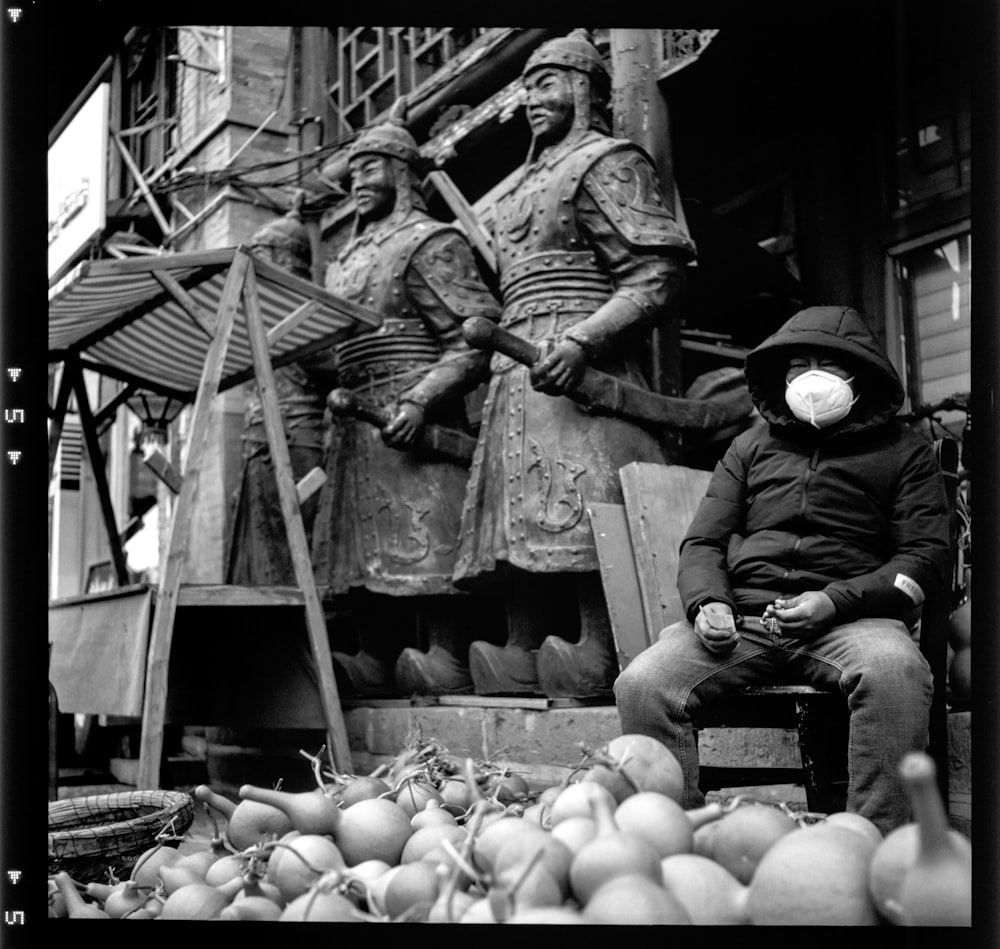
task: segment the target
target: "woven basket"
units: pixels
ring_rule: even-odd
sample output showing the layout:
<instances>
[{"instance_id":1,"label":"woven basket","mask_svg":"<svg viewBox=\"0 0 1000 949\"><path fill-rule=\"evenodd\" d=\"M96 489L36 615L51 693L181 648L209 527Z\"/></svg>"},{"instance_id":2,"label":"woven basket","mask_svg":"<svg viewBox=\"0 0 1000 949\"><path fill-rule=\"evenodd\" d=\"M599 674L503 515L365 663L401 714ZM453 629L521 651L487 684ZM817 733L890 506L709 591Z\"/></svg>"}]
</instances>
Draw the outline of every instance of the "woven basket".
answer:
<instances>
[{"instance_id":1,"label":"woven basket","mask_svg":"<svg viewBox=\"0 0 1000 949\"><path fill-rule=\"evenodd\" d=\"M195 812L194 799L185 792L149 790L88 796L50 802L48 806L48 871L50 875L63 870L80 883L95 882L106 878L110 870L119 878L126 876L138 857L157 842L156 836L172 825L169 835L180 838L192 824Z\"/></svg>"}]
</instances>

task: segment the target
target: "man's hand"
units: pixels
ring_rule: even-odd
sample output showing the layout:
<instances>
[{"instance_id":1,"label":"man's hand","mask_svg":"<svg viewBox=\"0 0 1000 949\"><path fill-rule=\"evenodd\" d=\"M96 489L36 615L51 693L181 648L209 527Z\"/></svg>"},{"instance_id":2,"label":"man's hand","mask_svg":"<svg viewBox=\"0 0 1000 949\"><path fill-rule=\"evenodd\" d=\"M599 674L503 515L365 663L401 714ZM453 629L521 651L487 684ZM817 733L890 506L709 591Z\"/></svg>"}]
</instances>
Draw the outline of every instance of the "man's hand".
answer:
<instances>
[{"instance_id":1,"label":"man's hand","mask_svg":"<svg viewBox=\"0 0 1000 949\"><path fill-rule=\"evenodd\" d=\"M828 595L820 591L809 591L791 598L775 600L774 604L765 607L765 617L777 619L780 632L788 632L800 635L804 633L815 634L833 625L836 617L836 610L832 601Z\"/></svg>"},{"instance_id":2,"label":"man's hand","mask_svg":"<svg viewBox=\"0 0 1000 949\"><path fill-rule=\"evenodd\" d=\"M740 637L736 629L731 607L727 603L711 602L702 605L694 621L694 631L708 651L718 654L729 653L736 645Z\"/></svg>"},{"instance_id":3,"label":"man's hand","mask_svg":"<svg viewBox=\"0 0 1000 949\"><path fill-rule=\"evenodd\" d=\"M533 387L538 391L551 395L562 395L571 390L578 384L586 368L586 360L582 347L575 340L565 339L554 345L550 352L531 369L529 378Z\"/></svg>"},{"instance_id":4,"label":"man's hand","mask_svg":"<svg viewBox=\"0 0 1000 949\"><path fill-rule=\"evenodd\" d=\"M382 438L386 445L399 450L407 450L414 446L423 428L424 422L424 409L415 403L403 401L398 407L395 415L382 431Z\"/></svg>"}]
</instances>

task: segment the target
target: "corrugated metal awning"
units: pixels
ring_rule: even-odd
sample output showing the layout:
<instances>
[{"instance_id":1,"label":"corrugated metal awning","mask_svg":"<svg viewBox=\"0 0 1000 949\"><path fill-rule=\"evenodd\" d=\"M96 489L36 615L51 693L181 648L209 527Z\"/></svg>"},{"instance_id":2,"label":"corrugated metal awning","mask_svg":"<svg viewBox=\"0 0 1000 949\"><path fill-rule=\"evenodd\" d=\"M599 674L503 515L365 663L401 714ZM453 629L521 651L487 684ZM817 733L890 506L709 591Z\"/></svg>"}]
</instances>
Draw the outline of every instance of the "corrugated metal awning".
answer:
<instances>
[{"instance_id":1,"label":"corrugated metal awning","mask_svg":"<svg viewBox=\"0 0 1000 949\"><path fill-rule=\"evenodd\" d=\"M71 354L78 355L84 367L192 402L201 378L229 268L237 252L249 253L243 247L149 257L83 262L49 290L48 361L61 361ZM275 367L332 345L362 329L376 329L382 318L375 312L335 296L264 261L251 257L256 281L258 305ZM241 297L222 371L220 391L253 377L253 362Z\"/></svg>"}]
</instances>

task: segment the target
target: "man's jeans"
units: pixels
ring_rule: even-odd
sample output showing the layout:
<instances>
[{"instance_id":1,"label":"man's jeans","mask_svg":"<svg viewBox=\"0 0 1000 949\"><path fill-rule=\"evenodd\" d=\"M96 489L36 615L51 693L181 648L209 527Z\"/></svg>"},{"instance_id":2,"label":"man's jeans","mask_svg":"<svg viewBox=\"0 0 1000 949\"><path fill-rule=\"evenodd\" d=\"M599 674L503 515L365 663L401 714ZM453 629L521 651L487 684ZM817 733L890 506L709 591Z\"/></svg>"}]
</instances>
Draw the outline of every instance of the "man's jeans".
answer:
<instances>
[{"instance_id":1,"label":"man's jeans","mask_svg":"<svg viewBox=\"0 0 1000 949\"><path fill-rule=\"evenodd\" d=\"M684 771L683 807L698 807L705 801L698 787L698 757L691 721L700 709L747 686L804 683L819 688L838 689L846 695L850 713L847 809L869 818L885 833L910 819L909 802L896 770L905 753L926 748L933 685L930 668L902 621L870 618L834 627L807 641L767 633L754 616L739 626L741 638L732 652L717 656L704 647L688 621L677 622L663 630L658 641L634 658L617 679L614 689L623 734L641 733L658 739L676 756Z\"/></svg>"}]
</instances>

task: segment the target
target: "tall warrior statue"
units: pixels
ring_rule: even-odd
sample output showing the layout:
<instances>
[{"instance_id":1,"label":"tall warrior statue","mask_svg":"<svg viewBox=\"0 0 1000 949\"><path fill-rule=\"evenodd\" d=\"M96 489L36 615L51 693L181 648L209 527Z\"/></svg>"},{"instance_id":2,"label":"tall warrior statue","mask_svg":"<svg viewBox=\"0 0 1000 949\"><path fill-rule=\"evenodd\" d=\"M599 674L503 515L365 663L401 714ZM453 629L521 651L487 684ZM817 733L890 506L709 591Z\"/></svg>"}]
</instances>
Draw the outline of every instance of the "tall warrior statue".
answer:
<instances>
[{"instance_id":1,"label":"tall warrior statue","mask_svg":"<svg viewBox=\"0 0 1000 949\"><path fill-rule=\"evenodd\" d=\"M501 327L538 348L542 357L531 369L496 352L464 508L456 584L469 588L499 580L508 599L506 645L474 642L470 650L470 671L478 694L542 693L552 698L608 694L618 669L587 506L591 502L622 502L618 468L632 461L666 462L665 448L653 430L619 417L596 417L568 396L589 366L647 388L636 358L651 327L675 316L687 264L695 250L665 204L651 159L634 143L609 137L606 116L611 81L599 54L583 30L545 43L531 55L522 72L532 141L526 164L511 189L497 200L494 234L503 303Z\"/></svg>"},{"instance_id":2,"label":"tall warrior statue","mask_svg":"<svg viewBox=\"0 0 1000 949\"><path fill-rule=\"evenodd\" d=\"M347 695L430 694L472 691L467 662L469 624L461 619L476 598L455 589L452 580L470 453L463 464L424 451L426 431L433 427L468 432L464 396L487 378L489 355L470 348L462 335L462 321L471 316L497 320L500 307L480 277L468 240L457 228L429 218L419 193L414 168L419 156L415 140L396 117L359 135L348 154L356 217L351 237L331 262L325 284L331 292L381 312L384 322L378 330L358 334L337 346L338 384L383 414L383 428L351 416L336 416L313 548L317 583L332 599L347 602L358 632L358 652L334 651L334 663ZM400 648L407 630L418 629L430 648Z\"/></svg>"},{"instance_id":3,"label":"tall warrior statue","mask_svg":"<svg viewBox=\"0 0 1000 949\"><path fill-rule=\"evenodd\" d=\"M235 495L226 571L226 582L240 585L293 585L297 583L289 549L256 382L247 384L241 481ZM314 468L323 466L325 395L333 381L331 360L321 354L273 370L276 393L289 451L293 477L298 481ZM300 212L305 193L299 191L288 214L262 225L250 240L251 253L304 279L311 279L312 246ZM318 503L315 494L300 506L306 537L310 537Z\"/></svg>"}]
</instances>

